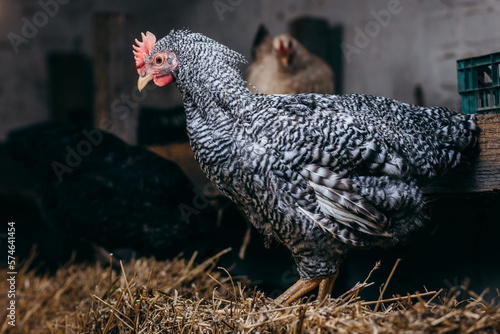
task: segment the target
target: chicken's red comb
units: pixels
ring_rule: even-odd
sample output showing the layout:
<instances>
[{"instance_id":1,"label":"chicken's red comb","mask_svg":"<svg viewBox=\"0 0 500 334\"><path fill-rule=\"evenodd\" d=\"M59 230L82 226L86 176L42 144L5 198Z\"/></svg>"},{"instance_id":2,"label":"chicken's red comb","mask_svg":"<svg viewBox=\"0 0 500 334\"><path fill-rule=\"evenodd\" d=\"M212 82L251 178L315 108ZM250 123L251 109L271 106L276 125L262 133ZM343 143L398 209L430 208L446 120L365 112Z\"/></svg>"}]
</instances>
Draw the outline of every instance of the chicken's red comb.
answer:
<instances>
[{"instance_id":1,"label":"chicken's red comb","mask_svg":"<svg viewBox=\"0 0 500 334\"><path fill-rule=\"evenodd\" d=\"M142 69L145 65L145 60L150 53L156 41L155 35L148 31L147 34L141 33L142 41L135 39L137 45L133 45L133 50L134 56L136 63L136 67L140 75Z\"/></svg>"}]
</instances>

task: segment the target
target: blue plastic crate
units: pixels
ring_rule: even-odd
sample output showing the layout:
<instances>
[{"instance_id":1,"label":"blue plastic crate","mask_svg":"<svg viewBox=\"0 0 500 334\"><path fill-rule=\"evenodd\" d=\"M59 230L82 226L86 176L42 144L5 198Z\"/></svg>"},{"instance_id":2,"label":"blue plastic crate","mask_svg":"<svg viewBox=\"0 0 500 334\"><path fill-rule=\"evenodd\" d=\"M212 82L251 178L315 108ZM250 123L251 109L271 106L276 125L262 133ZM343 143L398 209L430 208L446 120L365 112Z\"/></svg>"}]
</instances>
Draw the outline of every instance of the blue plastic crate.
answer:
<instances>
[{"instance_id":1,"label":"blue plastic crate","mask_svg":"<svg viewBox=\"0 0 500 334\"><path fill-rule=\"evenodd\" d=\"M458 90L462 98L462 110L464 114L473 114L478 113L482 114L489 113L500 113L500 52L461 60L457 60Z\"/></svg>"}]
</instances>

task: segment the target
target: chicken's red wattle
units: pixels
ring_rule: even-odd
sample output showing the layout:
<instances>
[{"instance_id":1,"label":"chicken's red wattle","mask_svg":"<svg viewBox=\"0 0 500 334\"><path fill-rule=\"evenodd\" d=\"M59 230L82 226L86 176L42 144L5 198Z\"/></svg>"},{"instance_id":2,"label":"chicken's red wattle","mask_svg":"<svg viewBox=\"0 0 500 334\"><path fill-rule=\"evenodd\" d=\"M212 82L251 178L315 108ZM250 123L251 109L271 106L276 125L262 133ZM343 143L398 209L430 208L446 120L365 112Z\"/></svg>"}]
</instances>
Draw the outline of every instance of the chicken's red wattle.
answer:
<instances>
[{"instance_id":1,"label":"chicken's red wattle","mask_svg":"<svg viewBox=\"0 0 500 334\"><path fill-rule=\"evenodd\" d=\"M165 75L163 76L155 76L153 80L156 85L160 87L166 86L167 85L172 82L173 78L173 76L171 75Z\"/></svg>"}]
</instances>

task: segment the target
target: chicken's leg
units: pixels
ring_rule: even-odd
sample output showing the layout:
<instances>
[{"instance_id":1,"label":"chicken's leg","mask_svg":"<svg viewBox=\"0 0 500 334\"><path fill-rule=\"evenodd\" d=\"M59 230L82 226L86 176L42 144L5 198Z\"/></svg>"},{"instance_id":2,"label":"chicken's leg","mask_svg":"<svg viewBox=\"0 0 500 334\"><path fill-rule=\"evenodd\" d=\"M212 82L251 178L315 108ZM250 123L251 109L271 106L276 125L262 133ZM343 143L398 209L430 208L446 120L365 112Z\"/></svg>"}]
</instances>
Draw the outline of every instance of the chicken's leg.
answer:
<instances>
[{"instance_id":1,"label":"chicken's leg","mask_svg":"<svg viewBox=\"0 0 500 334\"><path fill-rule=\"evenodd\" d=\"M339 274L340 260L337 260L336 267L336 272L334 276L323 279L320 284L317 298L318 302L322 302L327 296L330 296L333 289L334 284Z\"/></svg>"},{"instance_id":2,"label":"chicken's leg","mask_svg":"<svg viewBox=\"0 0 500 334\"><path fill-rule=\"evenodd\" d=\"M321 279L315 279L307 281L300 279L297 282L279 296L275 301L275 302L279 304L288 305L316 287L320 284Z\"/></svg>"},{"instance_id":3,"label":"chicken's leg","mask_svg":"<svg viewBox=\"0 0 500 334\"><path fill-rule=\"evenodd\" d=\"M322 280L319 286L318 296L317 298L318 302L322 302L327 296L330 296L333 289L334 284L338 276L338 270L337 273L332 277L327 278Z\"/></svg>"}]
</instances>

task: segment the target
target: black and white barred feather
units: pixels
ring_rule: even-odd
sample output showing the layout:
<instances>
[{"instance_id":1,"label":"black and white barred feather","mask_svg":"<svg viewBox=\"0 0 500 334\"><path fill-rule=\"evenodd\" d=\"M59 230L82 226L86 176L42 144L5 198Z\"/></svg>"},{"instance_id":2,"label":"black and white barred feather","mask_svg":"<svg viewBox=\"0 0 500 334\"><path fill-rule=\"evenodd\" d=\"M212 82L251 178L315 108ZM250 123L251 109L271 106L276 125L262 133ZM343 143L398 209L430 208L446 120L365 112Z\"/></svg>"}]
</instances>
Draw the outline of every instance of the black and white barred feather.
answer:
<instances>
[{"instance_id":1,"label":"black and white barred feather","mask_svg":"<svg viewBox=\"0 0 500 334\"><path fill-rule=\"evenodd\" d=\"M322 278L335 275L337 258L353 247L390 246L404 239L412 231L422 225L425 219L425 203L418 185L446 172L459 163L463 152L476 144L479 131L473 116L461 115L449 109L436 107L421 107L386 98L355 94L341 96L313 94L287 95L255 95L247 89L237 67L245 60L241 55L205 36L185 30L172 32L155 44L150 57L159 52L174 51L180 64L173 74L183 99L187 115L187 128L196 160L212 182L244 211L253 224L263 233L284 243L291 251L302 279Z\"/></svg>"}]
</instances>

